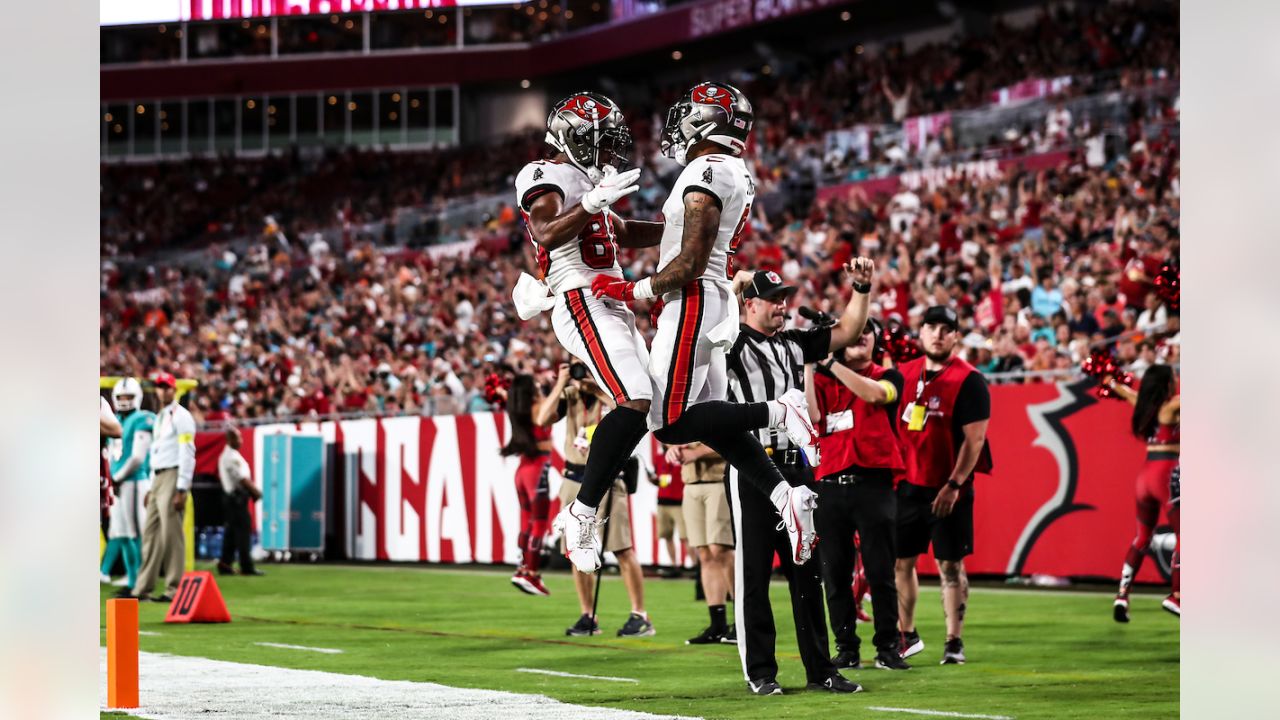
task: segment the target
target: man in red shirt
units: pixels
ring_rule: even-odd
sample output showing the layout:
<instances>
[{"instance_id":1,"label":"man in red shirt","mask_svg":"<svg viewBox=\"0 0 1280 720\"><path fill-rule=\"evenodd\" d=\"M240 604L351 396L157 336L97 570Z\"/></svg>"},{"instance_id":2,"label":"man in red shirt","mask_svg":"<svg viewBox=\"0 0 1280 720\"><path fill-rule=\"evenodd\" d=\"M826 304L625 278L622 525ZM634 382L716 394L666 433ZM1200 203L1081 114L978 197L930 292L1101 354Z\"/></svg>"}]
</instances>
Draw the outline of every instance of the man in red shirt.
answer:
<instances>
[{"instance_id":1,"label":"man in red shirt","mask_svg":"<svg viewBox=\"0 0 1280 720\"><path fill-rule=\"evenodd\" d=\"M658 445L661 451L653 454L655 481L658 486L656 524L657 538L666 545L671 564L658 572L663 578L677 578L680 574L682 554L678 553L675 538L678 533L681 546L686 545L688 538L683 517L682 508L684 486L681 476L681 466L668 460L665 447Z\"/></svg>"},{"instance_id":2,"label":"man in red shirt","mask_svg":"<svg viewBox=\"0 0 1280 720\"><path fill-rule=\"evenodd\" d=\"M874 608L876 668L902 670L911 668L900 656L898 629L898 597L895 585L895 522L897 510L894 483L906 470L897 434L896 417L903 386L901 373L872 363L872 354L881 330L877 321L868 319L859 341L815 366L805 365L809 415L819 435L820 464L817 469L819 506L814 520L823 543L820 553L822 574L837 653L833 661L838 668L861 668L860 641L856 633L857 603L851 586L858 549L854 545L855 532L860 536L861 552Z\"/></svg>"},{"instance_id":3,"label":"man in red shirt","mask_svg":"<svg viewBox=\"0 0 1280 720\"><path fill-rule=\"evenodd\" d=\"M904 658L922 651L925 646L915 629L914 616L919 589L916 571L916 558L931 546L940 571L947 635L942 664L964 664L962 635L969 585L962 560L973 551L974 471L988 473L992 465L986 434L990 413L990 395L981 373L953 353L960 336L957 313L950 307L934 306L925 311L920 336L924 356L903 364L902 412L898 415L898 429L904 450L908 481L899 484L896 538L898 558L896 568Z\"/></svg>"}]
</instances>

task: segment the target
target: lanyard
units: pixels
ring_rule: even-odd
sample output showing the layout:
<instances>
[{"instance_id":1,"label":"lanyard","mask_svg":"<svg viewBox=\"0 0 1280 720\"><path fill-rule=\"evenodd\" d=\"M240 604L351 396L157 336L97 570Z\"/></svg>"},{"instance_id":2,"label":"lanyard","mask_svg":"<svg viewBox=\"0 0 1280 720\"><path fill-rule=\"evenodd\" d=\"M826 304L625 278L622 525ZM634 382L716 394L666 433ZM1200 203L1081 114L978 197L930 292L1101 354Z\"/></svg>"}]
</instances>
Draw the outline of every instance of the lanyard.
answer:
<instances>
[{"instance_id":1,"label":"lanyard","mask_svg":"<svg viewBox=\"0 0 1280 720\"><path fill-rule=\"evenodd\" d=\"M925 378L927 370L922 363L921 369L921 373L918 379L916 390L917 393L915 401L919 402L923 397L924 390L927 384ZM948 368L952 358L948 359L932 380L935 380L943 374Z\"/></svg>"}]
</instances>

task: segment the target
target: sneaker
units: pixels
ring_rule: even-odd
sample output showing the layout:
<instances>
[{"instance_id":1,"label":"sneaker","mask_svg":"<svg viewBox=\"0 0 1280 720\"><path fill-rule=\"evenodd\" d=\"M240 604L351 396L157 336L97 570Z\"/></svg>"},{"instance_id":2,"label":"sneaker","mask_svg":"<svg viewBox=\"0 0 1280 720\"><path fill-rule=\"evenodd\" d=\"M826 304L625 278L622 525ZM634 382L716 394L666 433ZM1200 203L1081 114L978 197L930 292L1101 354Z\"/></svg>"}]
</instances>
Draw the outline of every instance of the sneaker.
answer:
<instances>
[{"instance_id":1,"label":"sneaker","mask_svg":"<svg viewBox=\"0 0 1280 720\"><path fill-rule=\"evenodd\" d=\"M806 487L791 487L782 511L783 520L777 529L786 529L793 552L793 562L798 565L804 565L813 555L814 547L818 539L814 522L814 513L817 502L817 493Z\"/></svg>"},{"instance_id":2,"label":"sneaker","mask_svg":"<svg viewBox=\"0 0 1280 720\"><path fill-rule=\"evenodd\" d=\"M518 589L530 595L543 596L549 596L549 592L543 583L539 575L522 570L518 570L511 578L511 583Z\"/></svg>"},{"instance_id":3,"label":"sneaker","mask_svg":"<svg viewBox=\"0 0 1280 720\"><path fill-rule=\"evenodd\" d=\"M659 569L657 574L663 579L676 579L681 577L681 572L679 568L667 566Z\"/></svg>"},{"instance_id":4,"label":"sneaker","mask_svg":"<svg viewBox=\"0 0 1280 720\"><path fill-rule=\"evenodd\" d=\"M131 587L127 577L122 577L111 583L112 586L119 587L124 587L126 588Z\"/></svg>"},{"instance_id":5,"label":"sneaker","mask_svg":"<svg viewBox=\"0 0 1280 720\"><path fill-rule=\"evenodd\" d=\"M728 629L720 641L723 644L736 645L738 644L738 640L736 632L736 624L730 624Z\"/></svg>"},{"instance_id":6,"label":"sneaker","mask_svg":"<svg viewBox=\"0 0 1280 720\"><path fill-rule=\"evenodd\" d=\"M954 638L946 641L944 648L944 654L940 663L944 665L949 664L965 664L964 648L962 638Z\"/></svg>"},{"instance_id":7,"label":"sneaker","mask_svg":"<svg viewBox=\"0 0 1280 720\"><path fill-rule=\"evenodd\" d=\"M857 693L863 690L862 686L857 683L851 681L837 673L819 683L811 682L807 684L807 689L812 690L822 690L835 693Z\"/></svg>"},{"instance_id":8,"label":"sneaker","mask_svg":"<svg viewBox=\"0 0 1280 720\"><path fill-rule=\"evenodd\" d=\"M1127 596L1122 596L1118 595L1115 600L1113 606L1113 617L1116 622L1122 623L1126 623L1130 622L1129 607L1129 602Z\"/></svg>"},{"instance_id":9,"label":"sneaker","mask_svg":"<svg viewBox=\"0 0 1280 720\"><path fill-rule=\"evenodd\" d=\"M705 601L705 592L699 575L695 581L695 601Z\"/></svg>"},{"instance_id":10,"label":"sneaker","mask_svg":"<svg viewBox=\"0 0 1280 720\"><path fill-rule=\"evenodd\" d=\"M720 629L709 626L698 635L685 641L687 645L718 644L722 641L728 628Z\"/></svg>"},{"instance_id":11,"label":"sneaker","mask_svg":"<svg viewBox=\"0 0 1280 720\"><path fill-rule=\"evenodd\" d=\"M645 617L635 613L631 613L628 619L622 628L617 631L617 637L648 637L656 635L656 631L652 623Z\"/></svg>"},{"instance_id":12,"label":"sneaker","mask_svg":"<svg viewBox=\"0 0 1280 720\"><path fill-rule=\"evenodd\" d=\"M773 679L765 679L763 680L748 680L747 684L749 689L753 694L763 696L778 695L782 695L783 691L780 685Z\"/></svg>"},{"instance_id":13,"label":"sneaker","mask_svg":"<svg viewBox=\"0 0 1280 720\"><path fill-rule=\"evenodd\" d=\"M878 651L875 660L875 667L879 669L894 670L908 670L912 667L903 660L901 656L891 651Z\"/></svg>"},{"instance_id":14,"label":"sneaker","mask_svg":"<svg viewBox=\"0 0 1280 720\"><path fill-rule=\"evenodd\" d=\"M837 669L861 669L860 654L858 651L845 650L838 653L833 659L833 663Z\"/></svg>"},{"instance_id":15,"label":"sneaker","mask_svg":"<svg viewBox=\"0 0 1280 720\"><path fill-rule=\"evenodd\" d=\"M787 391L775 401L784 407L782 422L776 428L784 431L788 438L798 447L802 448L812 462L814 455L813 450L818 441L818 437L808 417L807 401L803 391L794 388Z\"/></svg>"},{"instance_id":16,"label":"sneaker","mask_svg":"<svg viewBox=\"0 0 1280 720\"><path fill-rule=\"evenodd\" d=\"M856 623L871 623L872 619L865 611L861 602L858 602L855 606Z\"/></svg>"},{"instance_id":17,"label":"sneaker","mask_svg":"<svg viewBox=\"0 0 1280 720\"><path fill-rule=\"evenodd\" d=\"M1162 601L1162 608L1173 615L1180 617L1180 598L1171 594Z\"/></svg>"},{"instance_id":18,"label":"sneaker","mask_svg":"<svg viewBox=\"0 0 1280 720\"><path fill-rule=\"evenodd\" d=\"M602 634L595 619L588 614L583 614L573 626L567 628L565 632L566 636L590 636Z\"/></svg>"},{"instance_id":19,"label":"sneaker","mask_svg":"<svg viewBox=\"0 0 1280 720\"><path fill-rule=\"evenodd\" d=\"M577 515L572 512L573 502L560 511L553 523L553 529L562 535L565 541L565 555L579 571L585 574L594 574L600 568L600 540L598 530L601 524L597 518Z\"/></svg>"},{"instance_id":20,"label":"sneaker","mask_svg":"<svg viewBox=\"0 0 1280 720\"><path fill-rule=\"evenodd\" d=\"M899 655L904 659L912 656L922 651L925 646L917 631L906 632L901 633L901 645L902 649Z\"/></svg>"},{"instance_id":21,"label":"sneaker","mask_svg":"<svg viewBox=\"0 0 1280 720\"><path fill-rule=\"evenodd\" d=\"M163 603L167 604L172 603L173 599L172 595L161 595L147 598L152 602L159 603Z\"/></svg>"},{"instance_id":22,"label":"sneaker","mask_svg":"<svg viewBox=\"0 0 1280 720\"><path fill-rule=\"evenodd\" d=\"M107 574L100 572L100 584L112 584L112 578Z\"/></svg>"}]
</instances>

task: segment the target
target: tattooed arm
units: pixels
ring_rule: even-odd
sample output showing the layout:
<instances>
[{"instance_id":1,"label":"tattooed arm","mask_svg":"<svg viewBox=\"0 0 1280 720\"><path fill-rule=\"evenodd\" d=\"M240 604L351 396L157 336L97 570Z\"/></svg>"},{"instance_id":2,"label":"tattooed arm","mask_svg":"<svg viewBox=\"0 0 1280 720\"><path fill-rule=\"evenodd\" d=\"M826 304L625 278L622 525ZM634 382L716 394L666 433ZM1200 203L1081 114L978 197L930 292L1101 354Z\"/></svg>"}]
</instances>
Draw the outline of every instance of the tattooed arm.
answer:
<instances>
[{"instance_id":1,"label":"tattooed arm","mask_svg":"<svg viewBox=\"0 0 1280 720\"><path fill-rule=\"evenodd\" d=\"M718 232L721 214L719 205L714 197L707 193L694 190L686 193L684 197L685 208L681 250L678 256L651 279L653 295L659 296L685 286L705 272Z\"/></svg>"}]
</instances>

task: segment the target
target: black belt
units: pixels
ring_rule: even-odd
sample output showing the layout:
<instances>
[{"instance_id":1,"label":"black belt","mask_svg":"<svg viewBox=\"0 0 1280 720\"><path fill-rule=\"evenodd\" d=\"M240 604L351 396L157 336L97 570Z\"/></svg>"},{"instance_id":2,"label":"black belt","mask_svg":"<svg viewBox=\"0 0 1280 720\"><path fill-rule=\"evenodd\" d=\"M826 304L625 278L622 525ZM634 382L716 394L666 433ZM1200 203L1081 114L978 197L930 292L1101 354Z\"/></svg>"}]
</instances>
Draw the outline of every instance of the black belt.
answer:
<instances>
[{"instance_id":1,"label":"black belt","mask_svg":"<svg viewBox=\"0 0 1280 720\"><path fill-rule=\"evenodd\" d=\"M767 447L766 451L776 465L802 466L807 464L804 459L802 450L797 448L775 450Z\"/></svg>"},{"instance_id":2,"label":"black belt","mask_svg":"<svg viewBox=\"0 0 1280 720\"><path fill-rule=\"evenodd\" d=\"M892 482L892 478L876 477L870 477L861 475L847 474L840 474L827 476L818 480L822 483L837 485L853 485L862 482L870 482L874 481L887 482Z\"/></svg>"}]
</instances>

